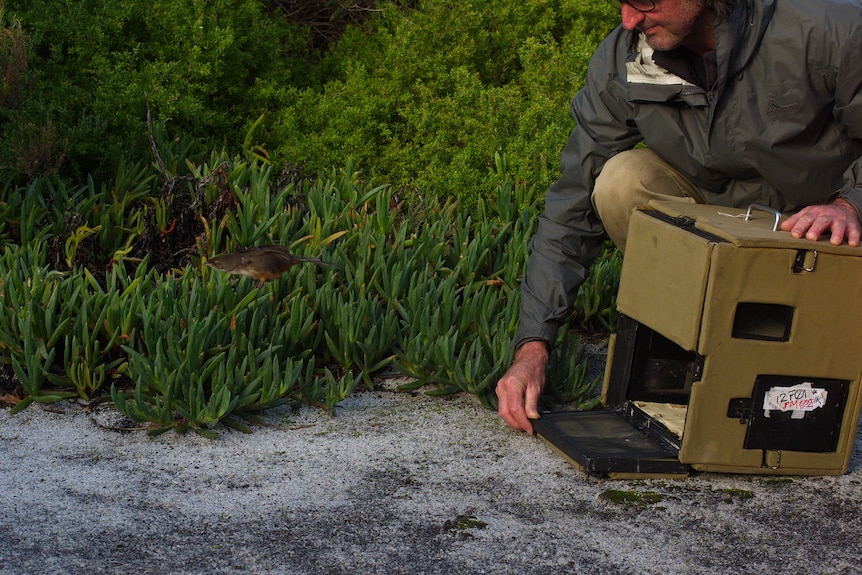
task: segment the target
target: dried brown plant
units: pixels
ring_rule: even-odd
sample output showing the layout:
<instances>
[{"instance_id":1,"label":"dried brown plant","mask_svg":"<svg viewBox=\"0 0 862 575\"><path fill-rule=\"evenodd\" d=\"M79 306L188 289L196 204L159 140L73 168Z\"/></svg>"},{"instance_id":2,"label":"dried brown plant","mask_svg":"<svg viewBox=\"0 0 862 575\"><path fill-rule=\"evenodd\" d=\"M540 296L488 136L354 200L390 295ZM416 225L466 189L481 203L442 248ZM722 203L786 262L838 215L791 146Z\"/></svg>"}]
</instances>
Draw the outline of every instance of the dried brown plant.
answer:
<instances>
[{"instance_id":1,"label":"dried brown plant","mask_svg":"<svg viewBox=\"0 0 862 575\"><path fill-rule=\"evenodd\" d=\"M48 120L42 125L36 125L28 122L19 125L15 145L15 170L31 179L40 176L51 175L60 167L65 159L65 143L59 135L52 121Z\"/></svg>"},{"instance_id":2,"label":"dried brown plant","mask_svg":"<svg viewBox=\"0 0 862 575\"><path fill-rule=\"evenodd\" d=\"M20 91L20 85L27 68L28 60L28 48L26 36L19 20L14 20L5 25L4 8L2 0L0 0L0 38L0 107L9 107L14 103Z\"/></svg>"}]
</instances>

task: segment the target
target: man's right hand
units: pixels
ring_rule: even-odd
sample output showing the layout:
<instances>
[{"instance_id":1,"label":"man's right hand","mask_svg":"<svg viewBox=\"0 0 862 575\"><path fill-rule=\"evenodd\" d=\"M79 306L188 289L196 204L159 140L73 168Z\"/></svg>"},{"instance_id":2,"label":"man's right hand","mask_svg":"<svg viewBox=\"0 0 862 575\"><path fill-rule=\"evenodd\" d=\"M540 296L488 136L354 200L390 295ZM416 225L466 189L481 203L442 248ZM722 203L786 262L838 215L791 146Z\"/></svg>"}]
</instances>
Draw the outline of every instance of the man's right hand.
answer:
<instances>
[{"instance_id":1,"label":"man's right hand","mask_svg":"<svg viewBox=\"0 0 862 575\"><path fill-rule=\"evenodd\" d=\"M539 418L538 408L538 399L545 384L545 371L549 356L548 345L542 341L530 341L523 344L516 352L514 361L508 370L498 382L496 388L496 394L498 398L498 412L501 418L514 429L533 434L533 428L530 420Z\"/></svg>"},{"instance_id":2,"label":"man's right hand","mask_svg":"<svg viewBox=\"0 0 862 575\"><path fill-rule=\"evenodd\" d=\"M793 238L805 238L816 242L822 234L830 233L830 242L834 245L841 245L846 239L849 246L859 246L862 235L862 223L853 205L843 198L839 198L830 204L807 206L781 223L781 230L790 231Z\"/></svg>"}]
</instances>

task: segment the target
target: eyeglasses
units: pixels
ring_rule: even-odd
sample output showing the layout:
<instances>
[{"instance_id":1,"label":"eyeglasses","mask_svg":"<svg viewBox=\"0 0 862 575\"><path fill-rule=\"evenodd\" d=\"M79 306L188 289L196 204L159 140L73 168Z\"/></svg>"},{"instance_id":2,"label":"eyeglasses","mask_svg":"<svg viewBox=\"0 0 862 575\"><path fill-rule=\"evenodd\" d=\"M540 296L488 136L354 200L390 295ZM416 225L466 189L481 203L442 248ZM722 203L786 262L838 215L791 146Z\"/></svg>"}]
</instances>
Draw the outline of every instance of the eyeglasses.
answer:
<instances>
[{"instance_id":1,"label":"eyeglasses","mask_svg":"<svg viewBox=\"0 0 862 575\"><path fill-rule=\"evenodd\" d=\"M619 10L621 9L623 3L627 4L638 12L644 13L653 12L656 8L656 4L654 0L606 0L610 5Z\"/></svg>"}]
</instances>

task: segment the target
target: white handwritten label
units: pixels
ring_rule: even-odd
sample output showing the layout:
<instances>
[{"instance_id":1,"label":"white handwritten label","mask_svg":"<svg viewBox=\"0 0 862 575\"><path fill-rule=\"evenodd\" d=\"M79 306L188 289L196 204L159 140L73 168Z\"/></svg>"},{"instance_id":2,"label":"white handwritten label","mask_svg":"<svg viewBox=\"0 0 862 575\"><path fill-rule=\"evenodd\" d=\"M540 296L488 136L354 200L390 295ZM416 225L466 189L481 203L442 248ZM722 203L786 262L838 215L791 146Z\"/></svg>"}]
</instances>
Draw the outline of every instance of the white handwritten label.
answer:
<instances>
[{"instance_id":1,"label":"white handwritten label","mask_svg":"<svg viewBox=\"0 0 862 575\"><path fill-rule=\"evenodd\" d=\"M769 417L772 410L784 412L792 411L791 419L803 419L806 413L825 406L827 398L827 390L822 388L813 388L811 382L806 382L790 387L772 387L765 394L763 406L765 417Z\"/></svg>"}]
</instances>

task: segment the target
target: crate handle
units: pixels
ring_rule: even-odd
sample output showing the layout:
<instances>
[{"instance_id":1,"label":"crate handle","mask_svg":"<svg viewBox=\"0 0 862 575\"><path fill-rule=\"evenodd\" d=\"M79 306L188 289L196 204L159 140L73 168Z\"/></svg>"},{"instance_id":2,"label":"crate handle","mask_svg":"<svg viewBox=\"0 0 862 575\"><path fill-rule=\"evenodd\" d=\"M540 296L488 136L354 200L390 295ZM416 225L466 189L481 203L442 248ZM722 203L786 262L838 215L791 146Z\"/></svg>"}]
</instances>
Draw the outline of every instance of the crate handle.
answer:
<instances>
[{"instance_id":1,"label":"crate handle","mask_svg":"<svg viewBox=\"0 0 862 575\"><path fill-rule=\"evenodd\" d=\"M778 230L781 214L778 210L761 204L753 203L749 205L743 220L748 222L751 218L752 211L757 210L765 211L773 214L775 218L773 226L771 231L776 231Z\"/></svg>"}]
</instances>

